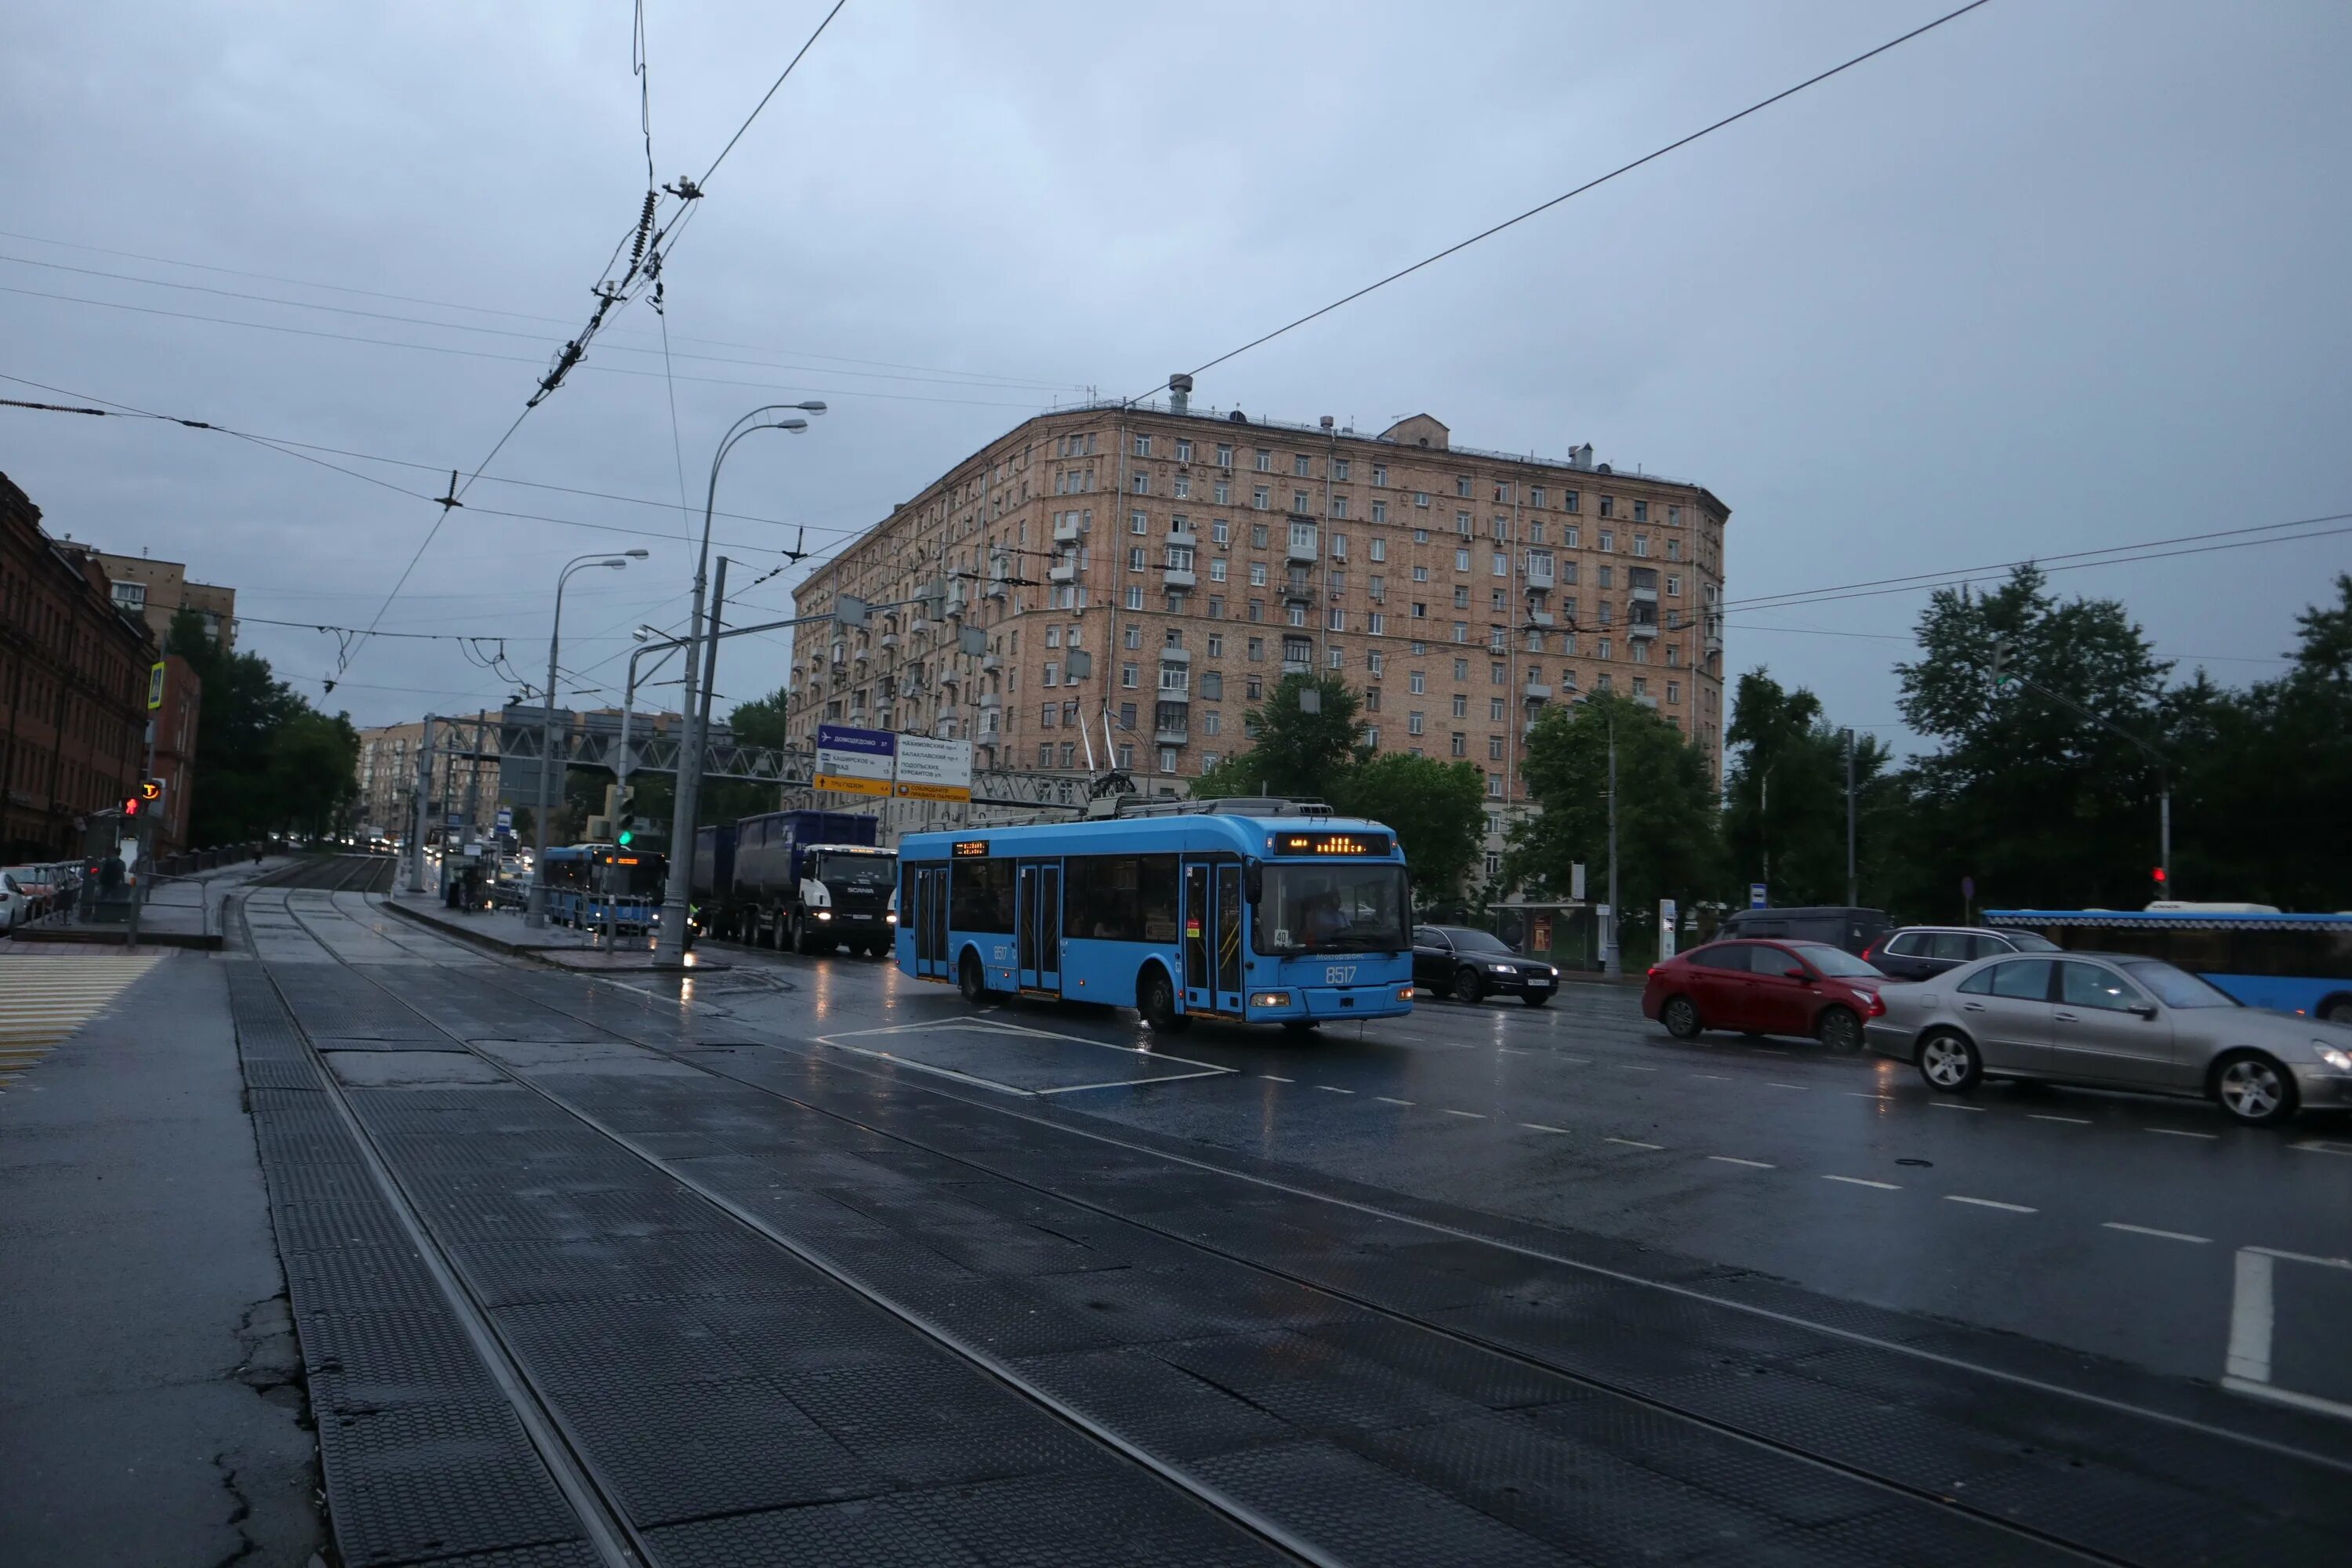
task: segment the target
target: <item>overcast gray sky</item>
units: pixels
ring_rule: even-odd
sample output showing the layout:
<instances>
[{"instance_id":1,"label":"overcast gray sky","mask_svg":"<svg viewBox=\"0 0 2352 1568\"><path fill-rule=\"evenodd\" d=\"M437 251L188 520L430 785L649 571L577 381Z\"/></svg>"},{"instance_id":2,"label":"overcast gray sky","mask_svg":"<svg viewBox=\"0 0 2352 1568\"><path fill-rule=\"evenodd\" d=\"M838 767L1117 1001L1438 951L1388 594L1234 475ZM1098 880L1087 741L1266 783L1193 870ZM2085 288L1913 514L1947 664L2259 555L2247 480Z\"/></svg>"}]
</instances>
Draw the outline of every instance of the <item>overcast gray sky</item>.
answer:
<instances>
[{"instance_id":1,"label":"overcast gray sky","mask_svg":"<svg viewBox=\"0 0 2352 1568\"><path fill-rule=\"evenodd\" d=\"M1556 455L1589 440L1601 460L1704 481L1728 503L1730 600L2352 510L2350 9L2332 0L2239 5L1997 0L1978 12L1202 376L1202 403L1370 426L1427 409L1467 445ZM722 482L720 535L759 573L798 525L829 546L1055 397L1137 394L1284 321L1950 8L1945 4L968 5L852 0L713 180L668 275L686 483L698 502L714 441L737 414L772 397L824 396L834 407L807 436L747 442ZM330 459L428 494L488 451L573 323L646 184L627 4L208 6L132 1L15 9L0 63L0 372L97 397L426 468ZM656 319L635 305L513 438L383 619L384 629L506 636L514 668L541 679L554 572L578 552L646 543L650 562L573 580L563 663L614 689L630 626L680 619L690 571ZM434 506L215 433L0 409L0 462L61 533L173 559L239 591L245 643L317 699L334 642L258 618L366 625L436 518ZM2162 648L2237 684L2276 670L2294 616L2352 556L2347 535L2059 574L2064 589L2125 597ZM663 179L704 168L831 4L647 0L655 158ZM1727 668L1764 665L1898 743L1893 673L1923 594L1732 614ZM361 650L328 705L366 724L503 698L509 686L448 645L381 640ZM782 646L736 644L720 669L723 698L761 695L783 679ZM651 531L648 539L481 515L493 508ZM493 482L505 478L646 498L668 510ZM782 613L789 574L752 595Z\"/></svg>"}]
</instances>

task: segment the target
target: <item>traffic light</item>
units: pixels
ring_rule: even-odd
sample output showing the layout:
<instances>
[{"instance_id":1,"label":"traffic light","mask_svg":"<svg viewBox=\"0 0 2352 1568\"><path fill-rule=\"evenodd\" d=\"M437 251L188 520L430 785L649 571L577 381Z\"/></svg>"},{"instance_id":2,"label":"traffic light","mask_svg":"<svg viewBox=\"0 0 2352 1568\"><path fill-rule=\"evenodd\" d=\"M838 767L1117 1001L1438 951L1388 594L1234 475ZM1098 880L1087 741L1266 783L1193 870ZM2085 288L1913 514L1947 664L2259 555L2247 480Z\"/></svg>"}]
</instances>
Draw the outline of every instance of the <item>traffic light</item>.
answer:
<instances>
[{"instance_id":1,"label":"traffic light","mask_svg":"<svg viewBox=\"0 0 2352 1568\"><path fill-rule=\"evenodd\" d=\"M142 797L134 795L124 799L121 808L121 815L127 818L134 817L138 816L142 804Z\"/></svg>"},{"instance_id":2,"label":"traffic light","mask_svg":"<svg viewBox=\"0 0 2352 1568\"><path fill-rule=\"evenodd\" d=\"M2167 884L2167 872L2161 865L2152 868L2153 882L2159 894L2164 891Z\"/></svg>"},{"instance_id":3,"label":"traffic light","mask_svg":"<svg viewBox=\"0 0 2352 1568\"><path fill-rule=\"evenodd\" d=\"M635 837L634 817L623 818L616 836L617 844L624 848L632 845Z\"/></svg>"},{"instance_id":4,"label":"traffic light","mask_svg":"<svg viewBox=\"0 0 2352 1568\"><path fill-rule=\"evenodd\" d=\"M1997 689L2018 679L2007 667L2018 653L2018 644L2012 639L2002 638L1996 641L1992 653L1991 668L1991 684Z\"/></svg>"},{"instance_id":5,"label":"traffic light","mask_svg":"<svg viewBox=\"0 0 2352 1568\"><path fill-rule=\"evenodd\" d=\"M145 802L155 802L160 800L163 793L164 786L162 780L151 778L142 780L138 787L139 797Z\"/></svg>"}]
</instances>

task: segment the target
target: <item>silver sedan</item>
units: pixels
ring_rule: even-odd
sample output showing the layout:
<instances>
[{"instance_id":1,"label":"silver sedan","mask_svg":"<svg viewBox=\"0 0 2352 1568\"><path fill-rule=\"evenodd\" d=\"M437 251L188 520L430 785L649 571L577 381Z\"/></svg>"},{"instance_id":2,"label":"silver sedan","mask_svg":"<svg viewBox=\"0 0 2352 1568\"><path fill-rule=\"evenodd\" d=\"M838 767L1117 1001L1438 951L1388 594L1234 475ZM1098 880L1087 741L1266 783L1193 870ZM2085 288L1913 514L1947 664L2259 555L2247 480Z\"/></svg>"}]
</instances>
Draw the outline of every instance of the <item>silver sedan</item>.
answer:
<instances>
[{"instance_id":1,"label":"silver sedan","mask_svg":"<svg viewBox=\"0 0 2352 1568\"><path fill-rule=\"evenodd\" d=\"M1864 1041L1873 1051L1914 1061L1930 1086L1946 1093L1970 1090L1987 1075L2210 1098L2242 1123L2265 1125L2286 1121L2300 1109L2352 1106L2352 1028L2245 1007L2200 978L2162 961L2126 954L2069 952L2047 955L2005 954L1977 961L1927 981L1882 986L1885 1013L1866 1022Z\"/></svg>"}]
</instances>

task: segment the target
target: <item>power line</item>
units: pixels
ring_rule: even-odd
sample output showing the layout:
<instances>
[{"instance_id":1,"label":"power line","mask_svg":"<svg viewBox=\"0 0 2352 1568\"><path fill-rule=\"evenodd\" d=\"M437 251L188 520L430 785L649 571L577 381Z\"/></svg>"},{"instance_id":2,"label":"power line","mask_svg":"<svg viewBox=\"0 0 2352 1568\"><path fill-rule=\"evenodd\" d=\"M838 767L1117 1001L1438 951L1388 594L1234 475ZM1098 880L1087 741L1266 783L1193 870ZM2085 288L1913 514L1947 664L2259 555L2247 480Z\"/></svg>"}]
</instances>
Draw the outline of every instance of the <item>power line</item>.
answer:
<instances>
[{"instance_id":1,"label":"power line","mask_svg":"<svg viewBox=\"0 0 2352 1568\"><path fill-rule=\"evenodd\" d=\"M1192 374L1199 374L1519 224L1941 26L1985 5L1990 0L1969 0L1968 4L1659 148L1367 285L1197 366Z\"/></svg>"},{"instance_id":2,"label":"power line","mask_svg":"<svg viewBox=\"0 0 2352 1568\"><path fill-rule=\"evenodd\" d=\"M262 322L27 289L0 284L0 292L182 320L225 325L276 333L514 363L535 364L541 362L528 357L448 345L405 342L278 323ZM709 384L793 393L821 393L829 396L920 402L959 405L1034 409L1035 403L942 397L859 389L845 389L750 381L724 377L681 375L679 379ZM606 374L645 376L660 375L659 371L575 363L565 370L583 369Z\"/></svg>"},{"instance_id":3,"label":"power line","mask_svg":"<svg viewBox=\"0 0 2352 1568\"><path fill-rule=\"evenodd\" d=\"M1768 595L1743 600L1727 600L1718 608L1726 612L1778 609L1809 604L1878 595L1863 590L1877 590L1886 593L1915 592L2032 565L2050 571L2079 569L2082 565L2126 563L2088 559L2216 540L2242 539L2248 544L2290 542L2294 539L2325 537L2346 530L2328 530L2276 540L2243 537L2352 521L2352 510L2287 521L1993 563ZM2165 558L2161 555L2132 554L2126 560ZM2167 551L2166 554L2204 552Z\"/></svg>"},{"instance_id":4,"label":"power line","mask_svg":"<svg viewBox=\"0 0 2352 1568\"><path fill-rule=\"evenodd\" d=\"M0 253L0 262L150 287L169 289L250 302L422 327L433 330L542 342L544 334L467 323L435 321L405 314L314 302L43 260ZM874 380L983 389L1069 392L1084 390L1082 384L950 371L922 374L814 366L680 351L677 356L712 363L818 374L829 374ZM187 312L182 318L267 330L274 324ZM110 306L121 302L25 289L18 291L68 302ZM660 356L664 350L616 343L614 352ZM347 341L382 344L394 341L353 336ZM430 349L437 345L404 342L398 346Z\"/></svg>"},{"instance_id":5,"label":"power line","mask_svg":"<svg viewBox=\"0 0 2352 1568\"><path fill-rule=\"evenodd\" d=\"M767 106L769 102L845 4L845 0L837 1L796 53L746 119L715 157L698 184L705 188L717 169Z\"/></svg>"},{"instance_id":6,"label":"power line","mask_svg":"<svg viewBox=\"0 0 2352 1568\"><path fill-rule=\"evenodd\" d=\"M548 325L570 326L570 319L551 317L226 267L178 258L84 244L0 229L0 237L201 271L446 310L467 311ZM1031 377L988 374L947 367L830 354L812 350L680 335L677 342L827 361L844 364L922 372L949 376L971 376L1009 386L1028 385L1042 389L1075 389L1081 384L1048 382ZM333 310L304 301L236 294L224 290L205 290L279 304ZM172 287L193 288L166 279L140 279L133 275L91 271L96 275ZM34 265L56 266L26 258L10 258ZM462 323L429 323L462 328ZM523 334L542 342L539 334ZM364 316L371 312L348 311Z\"/></svg>"}]
</instances>

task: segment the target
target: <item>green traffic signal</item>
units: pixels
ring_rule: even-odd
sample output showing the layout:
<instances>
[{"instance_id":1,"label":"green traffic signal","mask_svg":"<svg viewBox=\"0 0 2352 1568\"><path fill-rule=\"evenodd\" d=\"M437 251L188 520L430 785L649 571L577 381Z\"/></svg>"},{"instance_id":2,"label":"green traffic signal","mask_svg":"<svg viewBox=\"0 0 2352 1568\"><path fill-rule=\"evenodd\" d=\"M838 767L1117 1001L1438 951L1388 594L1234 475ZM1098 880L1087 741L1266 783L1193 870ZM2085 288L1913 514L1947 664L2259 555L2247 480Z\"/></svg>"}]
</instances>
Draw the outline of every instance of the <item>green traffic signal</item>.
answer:
<instances>
[{"instance_id":1,"label":"green traffic signal","mask_svg":"<svg viewBox=\"0 0 2352 1568\"><path fill-rule=\"evenodd\" d=\"M634 837L634 828L625 827L619 831L617 841L621 847L625 847L630 846Z\"/></svg>"}]
</instances>

